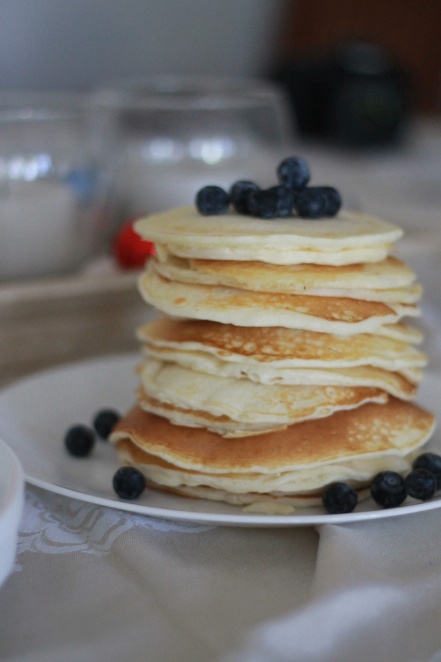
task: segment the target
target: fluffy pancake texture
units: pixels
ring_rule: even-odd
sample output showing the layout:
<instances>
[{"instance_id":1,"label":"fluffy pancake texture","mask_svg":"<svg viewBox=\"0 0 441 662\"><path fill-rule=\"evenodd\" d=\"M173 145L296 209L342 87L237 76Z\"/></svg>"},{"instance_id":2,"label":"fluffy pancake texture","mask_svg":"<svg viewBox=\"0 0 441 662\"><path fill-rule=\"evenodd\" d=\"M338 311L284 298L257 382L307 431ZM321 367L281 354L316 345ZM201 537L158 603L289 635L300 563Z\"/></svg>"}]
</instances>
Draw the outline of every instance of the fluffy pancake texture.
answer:
<instances>
[{"instance_id":1,"label":"fluffy pancake texture","mask_svg":"<svg viewBox=\"0 0 441 662\"><path fill-rule=\"evenodd\" d=\"M266 385L286 385L309 386L315 385L330 386L345 386L356 387L360 386L380 389L403 399L410 399L416 395L417 385L422 378L422 372L417 369L409 370L404 374L397 372L388 371L368 366L335 369L315 368L276 368L267 365L255 365L239 364L235 362L225 362L207 353L183 352L145 347L145 353L147 357L179 366L185 369L190 370L191 374L206 373L220 377L248 380Z\"/></svg>"},{"instance_id":2,"label":"fluffy pancake texture","mask_svg":"<svg viewBox=\"0 0 441 662\"><path fill-rule=\"evenodd\" d=\"M362 487L381 469L407 470L417 451L431 435L434 423L433 416L414 404L391 398L387 405L367 404L352 411L339 412L328 418L312 420L262 435L230 440L206 430L173 425L165 418L144 412L140 407L134 407L112 432L111 439L125 459L139 467L154 484L173 488L186 487L207 487L235 494L307 495L316 492L334 480L343 480Z\"/></svg>"},{"instance_id":3,"label":"fluffy pancake texture","mask_svg":"<svg viewBox=\"0 0 441 662\"><path fill-rule=\"evenodd\" d=\"M246 262L234 261L186 259L169 256L164 262L158 260L155 264L156 272L169 280L183 283L207 285L217 285L261 292L278 292L290 294L303 294L313 296L333 296L383 302L414 303L421 298L421 286L414 283L415 275L406 265L395 258L390 257L379 263L347 265L340 267L312 264L290 265L275 265L254 261Z\"/></svg>"},{"instance_id":4,"label":"fluffy pancake texture","mask_svg":"<svg viewBox=\"0 0 441 662\"><path fill-rule=\"evenodd\" d=\"M256 424L262 430L285 426L306 419L328 416L337 410L355 408L368 401L386 402L387 394L380 389L368 386L304 385L267 384L249 380L195 371L170 362L159 361L153 358L146 361L141 371L141 382L146 395L158 401L187 410L196 410L217 417L225 417L235 422L240 433L255 429Z\"/></svg>"},{"instance_id":5,"label":"fluffy pancake texture","mask_svg":"<svg viewBox=\"0 0 441 662\"><path fill-rule=\"evenodd\" d=\"M188 497L225 501L257 512L284 513L296 507L321 503L322 490L334 481L344 481L356 487L362 499L375 473L388 469L405 474L433 431L434 417L413 402L428 358L417 346L423 334L406 319L421 314L417 305L422 293L413 271L390 251L403 232L391 223L372 216L342 210L336 217L315 221L298 218L264 220L232 213L211 217L201 216L193 207L175 209L137 222L136 229L142 237L155 242L156 257L150 258L138 281L141 298L162 312L162 316L136 330L143 356L138 369L139 380L134 407L120 420L109 437L122 461L140 468L152 487Z\"/></svg>"},{"instance_id":6,"label":"fluffy pancake texture","mask_svg":"<svg viewBox=\"0 0 441 662\"><path fill-rule=\"evenodd\" d=\"M274 264L314 263L339 265L363 262L376 262L385 258L392 244L402 236L402 230L393 224L378 218L359 213L343 211L335 218L323 219L318 222L307 222L297 218L265 220L247 217L236 214L226 214L221 217L202 217L194 207L181 207L137 221L135 228L141 236L155 242L159 255L166 251L176 256L228 260L257 260Z\"/></svg>"},{"instance_id":7,"label":"fluffy pancake texture","mask_svg":"<svg viewBox=\"0 0 441 662\"><path fill-rule=\"evenodd\" d=\"M158 275L153 259L139 280L140 292L146 301L168 315L189 318L202 319L243 326L280 326L347 335L358 333L374 333L385 325L394 324L405 316L419 316L419 309L414 305L366 301L347 298L314 296L281 293L248 291L228 287L193 284L187 284L169 280Z\"/></svg>"},{"instance_id":8,"label":"fluffy pancake texture","mask_svg":"<svg viewBox=\"0 0 441 662\"><path fill-rule=\"evenodd\" d=\"M139 341L148 347L158 350L173 350L183 353L194 352L210 354L225 362L236 362L240 364L269 365L279 368L343 368L368 365L392 371L420 368L426 365L427 359L424 353L413 347L412 343L419 339L419 334L413 335L411 329L404 327L395 334L404 336L408 330L410 339L399 340L378 335L358 334L350 337L281 327L243 327L200 320L181 320L163 317L149 323L138 329L137 334Z\"/></svg>"}]
</instances>

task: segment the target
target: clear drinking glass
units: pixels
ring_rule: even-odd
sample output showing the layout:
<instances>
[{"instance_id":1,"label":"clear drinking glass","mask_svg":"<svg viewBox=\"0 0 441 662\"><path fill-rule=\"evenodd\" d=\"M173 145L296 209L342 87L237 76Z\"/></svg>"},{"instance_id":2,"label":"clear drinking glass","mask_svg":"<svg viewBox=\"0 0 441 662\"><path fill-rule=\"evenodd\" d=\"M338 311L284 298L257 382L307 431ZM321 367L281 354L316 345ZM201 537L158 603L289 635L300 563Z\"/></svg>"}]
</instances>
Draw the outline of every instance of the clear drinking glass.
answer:
<instances>
[{"instance_id":1,"label":"clear drinking glass","mask_svg":"<svg viewBox=\"0 0 441 662\"><path fill-rule=\"evenodd\" d=\"M164 76L142 81L131 81L97 93L94 102L108 123L110 135L116 136L118 147L113 151L118 154L115 195L121 219L146 214L179 205L192 204L198 189L207 184L217 184L228 188L238 179L252 179L263 185L275 182L275 170L278 159L289 151L292 138L291 129L292 123L283 94L277 87L259 80Z\"/></svg>"},{"instance_id":2,"label":"clear drinking glass","mask_svg":"<svg viewBox=\"0 0 441 662\"><path fill-rule=\"evenodd\" d=\"M101 250L109 240L108 217L106 206L108 181L102 160L102 151L88 100L81 95L12 93L0 95L0 280L41 277L71 272Z\"/></svg>"}]
</instances>

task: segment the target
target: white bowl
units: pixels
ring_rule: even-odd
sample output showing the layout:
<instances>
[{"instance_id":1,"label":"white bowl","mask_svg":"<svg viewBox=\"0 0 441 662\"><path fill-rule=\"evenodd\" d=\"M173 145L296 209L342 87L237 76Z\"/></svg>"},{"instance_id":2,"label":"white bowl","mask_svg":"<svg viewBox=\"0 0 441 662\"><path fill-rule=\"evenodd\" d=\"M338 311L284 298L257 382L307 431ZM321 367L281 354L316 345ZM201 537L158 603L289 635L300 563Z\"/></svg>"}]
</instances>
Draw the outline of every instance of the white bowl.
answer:
<instances>
[{"instance_id":1,"label":"white bowl","mask_svg":"<svg viewBox=\"0 0 441 662\"><path fill-rule=\"evenodd\" d=\"M18 529L22 514L24 502L24 472L18 459L9 447L0 438L0 587L9 574L14 562L16 551Z\"/></svg>"}]
</instances>

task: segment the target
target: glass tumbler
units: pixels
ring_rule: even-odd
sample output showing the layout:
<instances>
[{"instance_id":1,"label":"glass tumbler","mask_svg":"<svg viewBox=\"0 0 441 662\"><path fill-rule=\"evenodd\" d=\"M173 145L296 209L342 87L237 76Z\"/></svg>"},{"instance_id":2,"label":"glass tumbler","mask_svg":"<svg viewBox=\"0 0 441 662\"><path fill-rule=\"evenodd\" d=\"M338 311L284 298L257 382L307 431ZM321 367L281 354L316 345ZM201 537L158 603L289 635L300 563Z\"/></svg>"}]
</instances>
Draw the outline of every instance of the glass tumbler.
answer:
<instances>
[{"instance_id":1,"label":"glass tumbler","mask_svg":"<svg viewBox=\"0 0 441 662\"><path fill-rule=\"evenodd\" d=\"M163 76L147 80L131 81L95 93L95 104L108 124L110 135L115 136L117 143L114 150L118 160L114 163L116 170L115 203L119 222L129 218L156 212L175 206L192 204L198 189L207 184L217 184L228 189L237 179L252 179L263 186L275 182L275 170L278 160L289 152L292 136L291 132L292 122L285 99L279 88L261 80Z\"/></svg>"},{"instance_id":2,"label":"glass tumbler","mask_svg":"<svg viewBox=\"0 0 441 662\"><path fill-rule=\"evenodd\" d=\"M0 95L0 281L27 278L37 278L73 272L105 247L109 240L109 221L106 206L109 181L104 167L96 122L88 100L81 95L36 94L17 93Z\"/></svg>"}]
</instances>

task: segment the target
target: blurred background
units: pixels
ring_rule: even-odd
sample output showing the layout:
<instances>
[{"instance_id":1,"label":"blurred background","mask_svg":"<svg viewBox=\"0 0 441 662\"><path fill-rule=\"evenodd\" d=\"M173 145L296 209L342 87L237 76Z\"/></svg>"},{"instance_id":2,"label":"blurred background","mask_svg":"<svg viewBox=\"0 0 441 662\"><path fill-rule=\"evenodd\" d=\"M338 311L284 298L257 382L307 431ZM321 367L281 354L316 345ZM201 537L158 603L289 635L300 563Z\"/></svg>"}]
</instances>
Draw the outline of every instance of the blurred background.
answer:
<instances>
[{"instance_id":1,"label":"blurred background","mask_svg":"<svg viewBox=\"0 0 441 662\"><path fill-rule=\"evenodd\" d=\"M338 45L354 39L368 41L385 49L409 78L412 88L412 109L423 112L439 112L441 96L441 45L439 35L441 4L436 0L332 0L231 0L216 1L192 0L76 0L70 3L50 0L3 0L0 4L0 89L88 90L125 77L141 77L157 74L203 74L215 76L271 76L275 70L304 58L327 54Z\"/></svg>"},{"instance_id":2,"label":"blurred background","mask_svg":"<svg viewBox=\"0 0 441 662\"><path fill-rule=\"evenodd\" d=\"M119 78L145 76L156 74L202 74L228 76L268 76L280 65L285 65L300 57L322 54L347 40L362 39L384 47L412 79L414 109L424 112L440 112L441 42L439 36L441 5L437 0L387 0L335 0L331 3L323 0L225 0L221 2L198 0L81 0L66 3L50 0L3 0L0 4L0 89L90 89Z\"/></svg>"},{"instance_id":3,"label":"blurred background","mask_svg":"<svg viewBox=\"0 0 441 662\"><path fill-rule=\"evenodd\" d=\"M278 35L283 4L280 0L164 0L76 0L70 3L54 0L5 0L0 5L0 87L5 88L73 89L90 89L116 79L163 74L205 74L217 76L255 76L267 71Z\"/></svg>"},{"instance_id":4,"label":"blurred background","mask_svg":"<svg viewBox=\"0 0 441 662\"><path fill-rule=\"evenodd\" d=\"M1 333L9 349L0 356L3 377L71 357L134 347L133 329L146 314L134 287L137 267L133 236L119 236L124 226L138 215L192 201L200 182L228 184L239 178L254 178L262 185L272 184L278 159L295 153L309 158L314 183L339 187L345 206L384 216L407 229L402 249L416 269L422 269L422 279L428 291L438 291L439 223L441 204L441 3L437 0L141 0L2 0L0 7L0 285ZM78 114L66 117L66 95L71 95L70 111L81 105L92 111L86 128ZM29 331L29 319L39 319L39 333Z\"/></svg>"}]
</instances>

